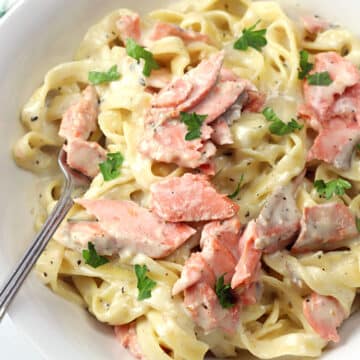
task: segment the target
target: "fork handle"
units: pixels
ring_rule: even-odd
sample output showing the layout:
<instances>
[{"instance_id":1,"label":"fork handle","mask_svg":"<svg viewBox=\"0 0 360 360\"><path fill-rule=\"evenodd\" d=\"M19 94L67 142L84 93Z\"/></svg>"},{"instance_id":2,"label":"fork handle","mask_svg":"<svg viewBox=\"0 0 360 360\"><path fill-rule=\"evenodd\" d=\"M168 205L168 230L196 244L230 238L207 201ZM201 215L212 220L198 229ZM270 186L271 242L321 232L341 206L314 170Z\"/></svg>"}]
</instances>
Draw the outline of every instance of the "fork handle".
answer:
<instances>
[{"instance_id":1,"label":"fork handle","mask_svg":"<svg viewBox=\"0 0 360 360\"><path fill-rule=\"evenodd\" d=\"M69 189L65 189L69 191L65 191L41 229L13 271L0 289L0 320L2 319L8 307L19 289L28 275L53 235L60 224L72 206L73 204Z\"/></svg>"}]
</instances>

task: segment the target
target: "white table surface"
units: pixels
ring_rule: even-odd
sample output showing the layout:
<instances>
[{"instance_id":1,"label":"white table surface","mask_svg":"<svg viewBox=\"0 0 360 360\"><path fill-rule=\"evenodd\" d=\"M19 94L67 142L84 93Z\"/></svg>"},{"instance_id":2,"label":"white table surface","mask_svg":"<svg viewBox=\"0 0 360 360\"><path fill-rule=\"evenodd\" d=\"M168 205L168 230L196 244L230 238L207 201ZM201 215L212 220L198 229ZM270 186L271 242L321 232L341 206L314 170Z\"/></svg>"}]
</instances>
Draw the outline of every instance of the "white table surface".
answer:
<instances>
[{"instance_id":1,"label":"white table surface","mask_svg":"<svg viewBox=\"0 0 360 360\"><path fill-rule=\"evenodd\" d=\"M18 331L12 321L8 315L6 315L0 323L0 342L1 358L6 359L13 359L17 360L19 359L34 360L44 360L44 358L31 343L27 338ZM18 0L0 0L0 10L9 8L9 7Z\"/></svg>"}]
</instances>

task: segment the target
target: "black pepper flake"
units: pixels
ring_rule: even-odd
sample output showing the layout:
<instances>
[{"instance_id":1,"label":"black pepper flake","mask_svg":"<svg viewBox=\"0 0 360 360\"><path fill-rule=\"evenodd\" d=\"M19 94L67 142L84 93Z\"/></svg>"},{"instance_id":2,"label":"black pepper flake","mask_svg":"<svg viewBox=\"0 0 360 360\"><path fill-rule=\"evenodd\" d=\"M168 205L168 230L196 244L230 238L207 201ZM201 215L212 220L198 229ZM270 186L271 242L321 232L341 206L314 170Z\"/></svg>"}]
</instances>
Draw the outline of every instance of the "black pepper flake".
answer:
<instances>
[{"instance_id":1,"label":"black pepper flake","mask_svg":"<svg viewBox=\"0 0 360 360\"><path fill-rule=\"evenodd\" d=\"M80 266L82 262L81 260L78 260L77 263L78 266Z\"/></svg>"},{"instance_id":2,"label":"black pepper flake","mask_svg":"<svg viewBox=\"0 0 360 360\"><path fill-rule=\"evenodd\" d=\"M170 275L166 272L165 275L166 276Z\"/></svg>"},{"instance_id":3,"label":"black pepper flake","mask_svg":"<svg viewBox=\"0 0 360 360\"><path fill-rule=\"evenodd\" d=\"M39 165L40 161L39 163L39 160L37 160L35 161L36 165Z\"/></svg>"},{"instance_id":4,"label":"black pepper flake","mask_svg":"<svg viewBox=\"0 0 360 360\"><path fill-rule=\"evenodd\" d=\"M37 116L32 116L30 119L32 122L37 121L39 117Z\"/></svg>"},{"instance_id":5,"label":"black pepper flake","mask_svg":"<svg viewBox=\"0 0 360 360\"><path fill-rule=\"evenodd\" d=\"M308 299L307 297L306 302L309 303L310 301L309 297Z\"/></svg>"},{"instance_id":6,"label":"black pepper flake","mask_svg":"<svg viewBox=\"0 0 360 360\"><path fill-rule=\"evenodd\" d=\"M245 217L249 217L250 216L250 212L248 210L245 215Z\"/></svg>"},{"instance_id":7,"label":"black pepper flake","mask_svg":"<svg viewBox=\"0 0 360 360\"><path fill-rule=\"evenodd\" d=\"M125 288L123 286L121 289L122 294L126 293L125 292Z\"/></svg>"},{"instance_id":8,"label":"black pepper flake","mask_svg":"<svg viewBox=\"0 0 360 360\"><path fill-rule=\"evenodd\" d=\"M325 268L322 268L322 271L325 271Z\"/></svg>"},{"instance_id":9,"label":"black pepper flake","mask_svg":"<svg viewBox=\"0 0 360 360\"><path fill-rule=\"evenodd\" d=\"M208 308L206 304L202 304L202 307L207 310Z\"/></svg>"},{"instance_id":10,"label":"black pepper flake","mask_svg":"<svg viewBox=\"0 0 360 360\"><path fill-rule=\"evenodd\" d=\"M321 259L322 257L322 255L320 253L318 256L318 259Z\"/></svg>"},{"instance_id":11,"label":"black pepper flake","mask_svg":"<svg viewBox=\"0 0 360 360\"><path fill-rule=\"evenodd\" d=\"M50 263L52 266L54 264L53 260L51 260Z\"/></svg>"},{"instance_id":12,"label":"black pepper flake","mask_svg":"<svg viewBox=\"0 0 360 360\"><path fill-rule=\"evenodd\" d=\"M43 273L44 277L47 277L49 275L45 272Z\"/></svg>"}]
</instances>

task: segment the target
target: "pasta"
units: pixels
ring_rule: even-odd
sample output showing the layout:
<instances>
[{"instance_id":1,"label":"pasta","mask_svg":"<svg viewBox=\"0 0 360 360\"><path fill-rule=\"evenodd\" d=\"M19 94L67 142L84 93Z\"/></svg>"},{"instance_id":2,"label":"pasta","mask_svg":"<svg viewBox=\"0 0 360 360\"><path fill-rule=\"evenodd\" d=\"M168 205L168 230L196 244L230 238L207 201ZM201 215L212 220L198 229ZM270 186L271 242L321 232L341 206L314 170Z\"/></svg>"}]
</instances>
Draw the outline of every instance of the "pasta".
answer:
<instances>
[{"instance_id":1,"label":"pasta","mask_svg":"<svg viewBox=\"0 0 360 360\"><path fill-rule=\"evenodd\" d=\"M81 253L54 240L50 242L37 264L36 269L42 281L56 293L86 308L100 321L113 326L135 324L137 340L142 356L147 359L203 359L210 350L217 358L236 356L240 349L246 350L259 358L268 359L286 355L318 357L328 342L310 325L303 311L303 300L313 292L336 299L348 317L356 309L353 305L360 283L360 236L356 235L335 251L319 250L297 255L287 249L263 255L259 283L263 293L255 303L242 307L235 333L230 334L217 328L209 332L198 327L184 307L182 294L172 295L172 289L181 276L187 259L199 244L199 238L194 238L180 246L174 253L160 260L124 249L102 266L94 268L85 263ZM97 129L90 134L90 141L102 143L109 153L121 153L124 159L119 176L107 182L99 172L82 198L89 200L104 199L133 201L145 208L150 207L152 185L164 180L182 176L187 172L186 168L144 157L137 149L145 134L144 112L151 107L153 95L142 72L142 65L127 55L117 22L122 16L134 16L133 11L121 9L111 13L88 31L76 54L74 61L59 65L47 73L43 83L23 108L21 119L27 133L14 145L14 158L18 165L39 174L44 180L40 196L40 207L35 222L37 229L41 226L60 197L62 181L56 166L56 156L64 141L58 134L61 120L68 108L79 102L91 71L105 72L116 63L120 76L118 80L95 86L100 102ZM266 106L271 107L280 119L297 119L299 104L304 102L302 87L303 81L298 78L300 57L299 50L307 50L311 57L322 52L333 51L360 67L360 42L348 31L340 27L329 27L312 38L295 19L291 19L274 1L225 0L180 1L168 9L157 10L142 19L141 26L145 38L156 22L170 23L207 36L211 41L187 41L177 36L166 36L149 43L149 49L157 62L172 79L181 77L203 60L224 49L224 67L231 69L237 77L248 80L266 95ZM231 126L233 143L218 147L214 162L217 172L211 181L221 194L232 194L238 180L242 179L239 195L234 200L239 206L239 218L243 228L259 215L266 201L279 187L289 185L295 177L301 179L296 195L296 203L299 210L329 202L319 196L310 177L300 178L316 134L306 120L302 128L281 137L269 132L269 123L261 112L245 112ZM360 152L355 151L350 169L339 169L323 161L311 165L312 178L330 181L340 177L351 183L351 190L333 197L336 203L345 204L355 216L360 216ZM267 44L260 50L250 47L244 52L232 46L245 29L251 28L255 24L260 29L266 29ZM146 265L151 279L157 283L150 298L138 301L137 277L133 270L135 264ZM87 212L77 203L69 213L68 219L82 219Z\"/></svg>"}]
</instances>

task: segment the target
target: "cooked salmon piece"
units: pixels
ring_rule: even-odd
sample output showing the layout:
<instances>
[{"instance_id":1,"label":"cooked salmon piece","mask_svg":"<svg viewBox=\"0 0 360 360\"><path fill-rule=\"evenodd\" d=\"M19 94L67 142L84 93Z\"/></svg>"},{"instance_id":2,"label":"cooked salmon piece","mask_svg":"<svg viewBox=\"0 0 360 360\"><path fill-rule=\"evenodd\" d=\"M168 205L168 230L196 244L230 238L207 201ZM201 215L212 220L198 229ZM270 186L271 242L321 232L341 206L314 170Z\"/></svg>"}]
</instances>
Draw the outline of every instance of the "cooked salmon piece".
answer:
<instances>
[{"instance_id":1,"label":"cooked salmon piece","mask_svg":"<svg viewBox=\"0 0 360 360\"><path fill-rule=\"evenodd\" d=\"M95 177L99 172L99 164L106 160L106 150L102 148L99 144L95 142L91 142L76 138L74 138L64 145L64 149L67 154L67 164L72 168L78 171L91 178Z\"/></svg>"},{"instance_id":2,"label":"cooked salmon piece","mask_svg":"<svg viewBox=\"0 0 360 360\"><path fill-rule=\"evenodd\" d=\"M167 86L172 80L172 76L171 72L167 69L166 68L163 68L159 69L152 69L150 76L146 77L145 79L146 85L148 88L161 89Z\"/></svg>"},{"instance_id":3,"label":"cooked salmon piece","mask_svg":"<svg viewBox=\"0 0 360 360\"><path fill-rule=\"evenodd\" d=\"M152 129L149 127L139 145L139 150L142 154L155 160L167 163L173 163L186 168L196 168L208 163L211 158L216 154L216 146L210 141L204 141L200 138L189 141L185 140L185 137L188 131L186 125L177 121L171 121ZM209 136L209 132L213 129L202 127L202 134L205 138Z\"/></svg>"},{"instance_id":4,"label":"cooked salmon piece","mask_svg":"<svg viewBox=\"0 0 360 360\"><path fill-rule=\"evenodd\" d=\"M221 145L232 144L233 140L231 132L228 124L225 118L221 117L212 123L211 126L213 128L213 132L211 135L211 140L217 145Z\"/></svg>"},{"instance_id":5,"label":"cooked salmon piece","mask_svg":"<svg viewBox=\"0 0 360 360\"><path fill-rule=\"evenodd\" d=\"M255 248L255 241L257 237L256 228L256 224L254 220L251 220L248 224L244 232L241 236L239 242L239 247L240 257L235 269L235 272L232 278L231 283L231 287L234 289L240 286L249 286L257 280L261 266L261 261L262 251Z\"/></svg>"},{"instance_id":6,"label":"cooked salmon piece","mask_svg":"<svg viewBox=\"0 0 360 360\"><path fill-rule=\"evenodd\" d=\"M309 85L308 81L304 81L304 95L307 109L306 109L305 113L312 113L316 115L316 120L311 121L311 126L318 130L332 118L328 114L331 107L334 103L336 98L342 95L349 88L360 82L360 74L358 68L349 61L334 52L328 52L324 53L316 54L314 67L310 74L318 73L328 71L333 82L327 86L319 86Z\"/></svg>"},{"instance_id":7,"label":"cooked salmon piece","mask_svg":"<svg viewBox=\"0 0 360 360\"><path fill-rule=\"evenodd\" d=\"M315 331L324 339L328 341L339 342L340 338L337 332L337 329L347 317L345 312L338 300L333 297L320 295L320 294L313 292L310 297L304 300L303 305L303 313L308 322Z\"/></svg>"},{"instance_id":8,"label":"cooked salmon piece","mask_svg":"<svg viewBox=\"0 0 360 360\"><path fill-rule=\"evenodd\" d=\"M101 227L105 229L110 235L116 239L112 252L114 254L123 248L128 248L136 252L143 253L152 258L160 258L165 257L172 253L195 233L195 230L188 225L167 223L145 208L139 206L135 203L130 201L101 199L96 200L84 199L78 199L74 201L84 207L90 214L95 216L99 220Z\"/></svg>"},{"instance_id":9,"label":"cooked salmon piece","mask_svg":"<svg viewBox=\"0 0 360 360\"><path fill-rule=\"evenodd\" d=\"M202 101L208 94L217 82L224 57L224 52L220 51L203 60L194 68L189 71L181 78L176 79L160 92L158 96L162 98L164 93L173 95L172 98L168 96L164 97L165 101L164 103L156 98L153 101L157 107L168 107L169 102L170 103L178 104L175 109L178 115L182 111L186 111L192 108ZM173 90L179 88L179 83L181 84L180 88L191 88L191 92L187 94L185 99L180 104L178 101L179 92ZM185 92L181 91L181 97L183 97ZM158 123L157 119L153 119L155 123ZM184 82L189 83L184 86ZM177 115L173 113L171 116ZM175 82L178 85L174 85Z\"/></svg>"},{"instance_id":10,"label":"cooked salmon piece","mask_svg":"<svg viewBox=\"0 0 360 360\"><path fill-rule=\"evenodd\" d=\"M237 215L229 219L218 221L213 221L205 225L202 231L200 242L201 248L204 248L206 243L211 239L215 239L219 241L223 247L225 247L232 253L233 257L237 259L239 257L238 246L240 229L241 225Z\"/></svg>"},{"instance_id":11,"label":"cooked salmon piece","mask_svg":"<svg viewBox=\"0 0 360 360\"><path fill-rule=\"evenodd\" d=\"M119 325L114 327L115 336L119 341L123 347L127 349L136 359L143 360L147 360L143 354L140 346L138 342L136 330L136 323L132 321L132 323L124 325Z\"/></svg>"},{"instance_id":12,"label":"cooked salmon piece","mask_svg":"<svg viewBox=\"0 0 360 360\"><path fill-rule=\"evenodd\" d=\"M205 282L211 285L214 285L216 281L215 275L209 266L200 252L190 254L192 255L187 260L181 273L181 277L179 279L174 285L172 290L172 294L175 295L181 292L197 283L201 281Z\"/></svg>"},{"instance_id":13,"label":"cooked salmon piece","mask_svg":"<svg viewBox=\"0 0 360 360\"><path fill-rule=\"evenodd\" d=\"M80 252L83 250L88 248L88 242L94 244L96 251L101 255L112 255L114 246L116 245L116 239L105 230L99 222L95 221L77 221L73 220L71 221L67 221L62 224L54 234L54 239L67 247Z\"/></svg>"},{"instance_id":14,"label":"cooked salmon piece","mask_svg":"<svg viewBox=\"0 0 360 360\"><path fill-rule=\"evenodd\" d=\"M137 42L141 42L140 18L138 14L135 14L131 15L124 15L120 17L116 24L121 40L125 43L128 38L131 38Z\"/></svg>"},{"instance_id":15,"label":"cooked salmon piece","mask_svg":"<svg viewBox=\"0 0 360 360\"><path fill-rule=\"evenodd\" d=\"M262 284L258 281L254 282L244 289L240 295L237 296L239 296L239 300L243 306L253 305L256 304L261 298L263 290L263 288Z\"/></svg>"},{"instance_id":16,"label":"cooked salmon piece","mask_svg":"<svg viewBox=\"0 0 360 360\"><path fill-rule=\"evenodd\" d=\"M162 89L154 98L152 102L152 106L157 107L175 107L186 100L191 92L193 85L190 81L182 78L178 78Z\"/></svg>"},{"instance_id":17,"label":"cooked salmon piece","mask_svg":"<svg viewBox=\"0 0 360 360\"><path fill-rule=\"evenodd\" d=\"M352 158L355 148L360 142L360 126L356 123L352 125L347 125L343 120L332 120L332 122L325 128L320 131L307 155L307 160L310 161L315 159L323 161L341 170L348 170L351 168Z\"/></svg>"},{"instance_id":18,"label":"cooked salmon piece","mask_svg":"<svg viewBox=\"0 0 360 360\"><path fill-rule=\"evenodd\" d=\"M317 16L310 15L306 15L301 17L301 20L306 31L311 34L317 34L326 30L330 27L330 24L326 21L322 19Z\"/></svg>"},{"instance_id":19,"label":"cooked salmon piece","mask_svg":"<svg viewBox=\"0 0 360 360\"><path fill-rule=\"evenodd\" d=\"M236 245L233 249L234 244L239 238L239 230L236 232L226 231L221 225L209 223L210 229L205 226L201 238L201 245L202 249L201 254L214 273L217 279L223 275L224 276L225 283L229 283L233 275L237 262L238 256L234 256L233 252L236 253ZM213 228L217 226L216 230Z\"/></svg>"},{"instance_id":20,"label":"cooked salmon piece","mask_svg":"<svg viewBox=\"0 0 360 360\"><path fill-rule=\"evenodd\" d=\"M80 101L69 107L67 111L64 114L60 126L59 135L69 141L72 139L77 138L87 140L90 135L96 128L98 112L98 97L95 88L92 86L88 86L83 92Z\"/></svg>"},{"instance_id":21,"label":"cooked salmon piece","mask_svg":"<svg viewBox=\"0 0 360 360\"><path fill-rule=\"evenodd\" d=\"M255 248L261 250L265 253L272 253L276 251L284 249L293 239L294 235L300 230L300 223L301 215L297 207L295 199L296 185L292 183L287 185L278 187L267 199L256 221L256 231Z\"/></svg>"},{"instance_id":22,"label":"cooked salmon piece","mask_svg":"<svg viewBox=\"0 0 360 360\"><path fill-rule=\"evenodd\" d=\"M360 127L360 83L358 83L351 87L347 88L343 94L335 100L335 101L328 112L332 119L339 119L343 120L346 124L351 125L358 124Z\"/></svg>"},{"instance_id":23,"label":"cooked salmon piece","mask_svg":"<svg viewBox=\"0 0 360 360\"><path fill-rule=\"evenodd\" d=\"M299 236L291 250L294 253L301 253L311 251L335 249L342 246L342 241L352 238L358 234L354 216L351 212L348 207L341 203L332 202L305 208L301 221L301 231Z\"/></svg>"},{"instance_id":24,"label":"cooked salmon piece","mask_svg":"<svg viewBox=\"0 0 360 360\"><path fill-rule=\"evenodd\" d=\"M188 173L180 177L169 178L152 185L150 189L152 197L151 204L152 210L160 217L167 221L176 222L194 222L226 219L234 216L239 209L238 205L231 200L225 195L220 194L216 190L204 175L196 175Z\"/></svg>"},{"instance_id":25,"label":"cooked salmon piece","mask_svg":"<svg viewBox=\"0 0 360 360\"><path fill-rule=\"evenodd\" d=\"M188 42L199 41L208 43L210 38L206 35L191 30L187 30L173 24L159 22L155 24L155 25L151 33L149 39L155 41L164 38L164 37L173 36L181 38L183 41Z\"/></svg>"},{"instance_id":26,"label":"cooked salmon piece","mask_svg":"<svg viewBox=\"0 0 360 360\"><path fill-rule=\"evenodd\" d=\"M247 93L247 100L244 104L243 111L254 112L261 112L263 108L266 101L266 94L254 89L248 89L246 93Z\"/></svg>"},{"instance_id":27,"label":"cooked salmon piece","mask_svg":"<svg viewBox=\"0 0 360 360\"><path fill-rule=\"evenodd\" d=\"M198 114L206 114L207 116L205 120L208 124L212 122L227 111L237 100L241 94L245 91L246 87L246 81L228 81L218 82L213 88L206 98L196 106L189 111L194 112Z\"/></svg>"},{"instance_id":28,"label":"cooked salmon piece","mask_svg":"<svg viewBox=\"0 0 360 360\"><path fill-rule=\"evenodd\" d=\"M239 318L239 305L235 305L228 309L224 309L220 304L213 288L207 282L200 282L186 289L184 293L184 304L190 313L194 322L206 332L209 332L217 328L231 334L235 333Z\"/></svg>"},{"instance_id":29,"label":"cooked salmon piece","mask_svg":"<svg viewBox=\"0 0 360 360\"><path fill-rule=\"evenodd\" d=\"M182 271L180 279L176 282L173 288L173 294L177 294L189 287L200 281L204 281L213 287L216 281L216 277L220 277L226 273L229 275L224 280L232 276L238 256L238 243L240 227L240 220L235 216L227 220L217 221L211 222L205 225L202 231L200 242L201 252L193 253L186 262Z\"/></svg>"}]
</instances>

